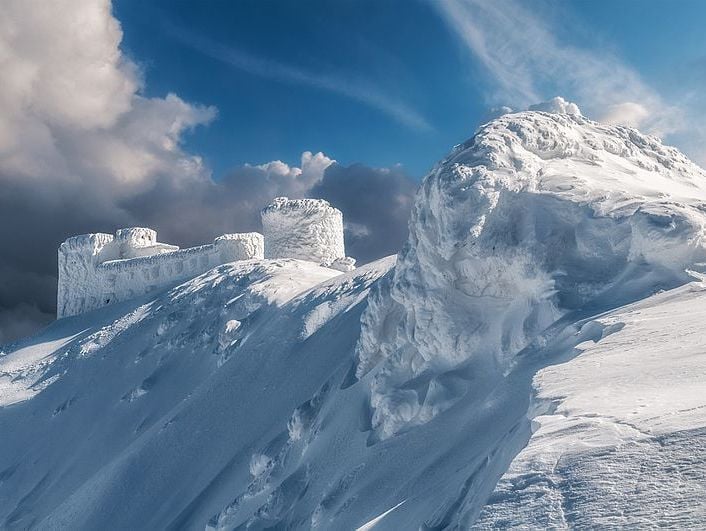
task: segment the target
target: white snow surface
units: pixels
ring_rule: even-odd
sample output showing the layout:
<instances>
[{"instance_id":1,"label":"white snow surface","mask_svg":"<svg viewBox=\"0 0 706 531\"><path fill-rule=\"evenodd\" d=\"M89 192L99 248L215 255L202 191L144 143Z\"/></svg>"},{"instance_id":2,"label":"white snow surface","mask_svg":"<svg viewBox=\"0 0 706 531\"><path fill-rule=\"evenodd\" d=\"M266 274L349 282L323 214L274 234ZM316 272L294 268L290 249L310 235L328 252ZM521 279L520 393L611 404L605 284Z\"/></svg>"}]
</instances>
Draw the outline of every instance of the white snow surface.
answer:
<instances>
[{"instance_id":1,"label":"white snow surface","mask_svg":"<svg viewBox=\"0 0 706 531\"><path fill-rule=\"evenodd\" d=\"M251 260L219 266L178 286L56 322L36 336L3 348L0 366L0 529L386 529L703 528L706 469L706 341L701 329L706 310L706 288L703 283L706 174L677 151L628 128L599 125L575 113L526 112L506 115L483 126L472 140L455 148L425 179L414 206L408 243L400 254L345 273L307 261L288 259Z\"/></svg>"},{"instance_id":2,"label":"white snow surface","mask_svg":"<svg viewBox=\"0 0 706 531\"><path fill-rule=\"evenodd\" d=\"M582 325L600 332L588 341L577 345L572 360L540 370L534 378L533 434L527 447L523 449L506 472L474 527L478 529L520 528L529 524L537 528L578 529L702 529L706 521L706 474L703 463L706 456L706 336L702 330L706 314L706 288L694 283L608 313Z\"/></svg>"}]
</instances>

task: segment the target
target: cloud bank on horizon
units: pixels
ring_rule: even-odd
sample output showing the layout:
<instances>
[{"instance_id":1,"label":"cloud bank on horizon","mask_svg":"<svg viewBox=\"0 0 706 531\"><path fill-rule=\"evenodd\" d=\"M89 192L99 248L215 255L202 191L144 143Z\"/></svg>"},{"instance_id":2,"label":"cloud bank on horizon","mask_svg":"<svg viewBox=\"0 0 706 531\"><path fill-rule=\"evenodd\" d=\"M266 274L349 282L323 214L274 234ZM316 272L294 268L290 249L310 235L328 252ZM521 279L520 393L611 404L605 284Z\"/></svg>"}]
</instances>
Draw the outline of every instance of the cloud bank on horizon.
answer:
<instances>
[{"instance_id":1,"label":"cloud bank on horizon","mask_svg":"<svg viewBox=\"0 0 706 531\"><path fill-rule=\"evenodd\" d=\"M117 227L143 225L156 228L164 240L184 245L199 244L223 233L259 229L259 210L277 195L301 197L313 194L332 199L343 212L349 225L349 252L363 262L396 251L402 240L415 182L398 168L377 169L359 165L344 167L322 154L303 153L300 168L277 161L235 168L216 182L200 157L183 149L183 133L216 119L216 108L187 102L174 94L153 98L143 96L143 81L139 67L120 50L122 31L112 12L111 0L66 0L47 3L40 0L8 0L0 4L0 61L4 78L0 94L0 306L0 344L28 334L54 318L56 290L56 248L68 236L87 232L112 231ZM363 212L359 206L385 200L396 208ZM366 187L357 187L355 197L338 189L353 185L353 175L365 181Z\"/></svg>"}]
</instances>

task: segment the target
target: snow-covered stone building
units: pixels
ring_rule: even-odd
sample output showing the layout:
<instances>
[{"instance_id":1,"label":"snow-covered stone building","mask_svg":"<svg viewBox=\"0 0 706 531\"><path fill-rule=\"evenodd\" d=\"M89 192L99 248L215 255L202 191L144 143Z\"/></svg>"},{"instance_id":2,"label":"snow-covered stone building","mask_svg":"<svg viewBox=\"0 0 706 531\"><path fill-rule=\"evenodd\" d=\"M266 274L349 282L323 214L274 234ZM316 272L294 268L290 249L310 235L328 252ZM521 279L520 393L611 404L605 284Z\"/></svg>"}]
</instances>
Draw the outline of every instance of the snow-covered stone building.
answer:
<instances>
[{"instance_id":1,"label":"snow-covered stone building","mask_svg":"<svg viewBox=\"0 0 706 531\"><path fill-rule=\"evenodd\" d=\"M265 240L264 249L265 258L295 258L314 262L343 271L353 270L355 260L345 256L343 229L343 217L341 211L331 206L327 201L315 199L289 199L285 197L279 197L262 210L262 223Z\"/></svg>"},{"instance_id":2,"label":"snow-covered stone building","mask_svg":"<svg viewBox=\"0 0 706 531\"><path fill-rule=\"evenodd\" d=\"M102 233L88 234L71 237L61 244L58 251L58 279L57 318L78 314L148 293L194 277L218 265L240 260L273 258L291 258L310 261L342 271L348 271L354 268L355 259L345 257L342 213L325 201L313 199L293 200L278 198L262 211L263 235L257 232L221 235L213 243L186 249L157 241L157 234L153 229L136 227L120 229L113 235Z\"/></svg>"},{"instance_id":3,"label":"snow-covered stone building","mask_svg":"<svg viewBox=\"0 0 706 531\"><path fill-rule=\"evenodd\" d=\"M228 234L217 237L212 244L184 249L157 241L155 231L148 228L128 228L116 231L115 235L100 233L75 236L62 243L58 252L58 283L57 318L78 314L110 304L126 300L198 275L218 265L238 260L263 258L263 239L260 233Z\"/></svg>"}]
</instances>

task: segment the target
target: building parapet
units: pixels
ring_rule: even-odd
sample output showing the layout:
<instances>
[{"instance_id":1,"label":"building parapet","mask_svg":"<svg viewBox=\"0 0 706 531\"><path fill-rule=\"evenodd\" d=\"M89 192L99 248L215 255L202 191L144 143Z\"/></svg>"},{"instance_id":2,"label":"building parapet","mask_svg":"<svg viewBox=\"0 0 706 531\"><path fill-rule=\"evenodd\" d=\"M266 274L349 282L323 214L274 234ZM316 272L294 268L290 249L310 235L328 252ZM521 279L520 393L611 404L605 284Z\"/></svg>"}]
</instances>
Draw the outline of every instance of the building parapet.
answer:
<instances>
[{"instance_id":1,"label":"building parapet","mask_svg":"<svg viewBox=\"0 0 706 531\"><path fill-rule=\"evenodd\" d=\"M241 260L263 258L263 237L258 233L231 234L220 236L211 244L181 250L176 246L157 242L155 230L143 228L118 229L115 236L101 233L76 236L68 239L59 248L59 278L57 304L57 317L62 317L81 313L148 293L198 275L221 264Z\"/></svg>"}]
</instances>

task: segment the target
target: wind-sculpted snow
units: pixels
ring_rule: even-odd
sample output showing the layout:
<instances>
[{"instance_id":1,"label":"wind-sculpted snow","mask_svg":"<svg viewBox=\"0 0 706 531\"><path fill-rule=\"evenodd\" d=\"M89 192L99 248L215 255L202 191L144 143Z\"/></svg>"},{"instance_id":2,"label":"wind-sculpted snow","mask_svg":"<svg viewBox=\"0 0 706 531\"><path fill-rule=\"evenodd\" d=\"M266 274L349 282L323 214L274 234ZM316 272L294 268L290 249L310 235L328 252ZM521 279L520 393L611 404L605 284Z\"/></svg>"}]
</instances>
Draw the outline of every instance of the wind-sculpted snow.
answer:
<instances>
[{"instance_id":1,"label":"wind-sculpted snow","mask_svg":"<svg viewBox=\"0 0 706 531\"><path fill-rule=\"evenodd\" d=\"M374 370L371 388L372 423L379 436L384 438L429 420L454 403L480 380L500 378L513 368L515 356L552 323L571 310L607 309L689 281L689 270L699 269L706 256L706 174L677 151L630 128L600 125L579 115L528 112L506 115L482 127L474 138L458 147L427 176L417 197L410 224L410 237L388 286L381 287L363 318L364 328L358 347L358 378ZM472 375L468 381L450 375L462 367Z\"/></svg>"},{"instance_id":2,"label":"wind-sculpted snow","mask_svg":"<svg viewBox=\"0 0 706 531\"><path fill-rule=\"evenodd\" d=\"M572 360L540 370L534 378L533 436L502 478L474 528L481 529L518 528L531 521L536 528L578 529L702 529L706 520L706 472L703 465L706 455L706 337L702 331L706 313L706 286L694 283L613 311L583 325L602 330L593 340L579 344Z\"/></svg>"}]
</instances>

